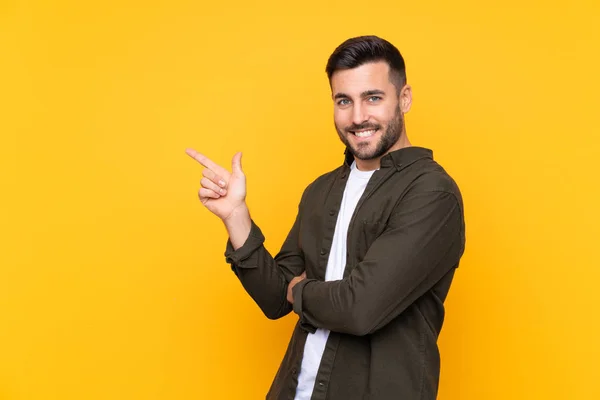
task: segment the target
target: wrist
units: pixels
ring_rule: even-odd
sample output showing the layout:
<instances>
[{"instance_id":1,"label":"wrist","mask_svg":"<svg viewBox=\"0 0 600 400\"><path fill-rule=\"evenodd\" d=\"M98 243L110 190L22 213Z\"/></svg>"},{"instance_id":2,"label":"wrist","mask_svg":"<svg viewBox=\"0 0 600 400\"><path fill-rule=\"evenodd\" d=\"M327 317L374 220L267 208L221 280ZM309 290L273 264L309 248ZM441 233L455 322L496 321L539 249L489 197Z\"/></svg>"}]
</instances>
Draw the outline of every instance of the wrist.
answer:
<instances>
[{"instance_id":1,"label":"wrist","mask_svg":"<svg viewBox=\"0 0 600 400\"><path fill-rule=\"evenodd\" d=\"M250 234L251 228L251 217L247 206L245 203L240 206L236 207L227 217L222 220L229 234L230 240L233 246L236 250L244 244Z\"/></svg>"},{"instance_id":2,"label":"wrist","mask_svg":"<svg viewBox=\"0 0 600 400\"><path fill-rule=\"evenodd\" d=\"M230 214L222 219L222 220L226 227L230 227L235 226L242 224L250 220L250 215L249 210L245 202L243 204L234 208Z\"/></svg>"}]
</instances>

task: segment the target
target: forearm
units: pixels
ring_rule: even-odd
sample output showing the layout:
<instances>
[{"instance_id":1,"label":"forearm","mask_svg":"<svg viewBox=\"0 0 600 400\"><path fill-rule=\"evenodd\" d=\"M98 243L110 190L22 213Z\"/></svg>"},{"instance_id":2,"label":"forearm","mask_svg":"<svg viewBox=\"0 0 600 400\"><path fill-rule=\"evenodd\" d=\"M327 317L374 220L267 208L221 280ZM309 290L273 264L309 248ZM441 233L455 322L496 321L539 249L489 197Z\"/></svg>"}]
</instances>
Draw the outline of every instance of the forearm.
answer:
<instances>
[{"instance_id":1,"label":"forearm","mask_svg":"<svg viewBox=\"0 0 600 400\"><path fill-rule=\"evenodd\" d=\"M247 240L250 233L252 223L249 210L246 204L244 204L233 211L231 215L223 220L225 226L229 236L229 238L234 250L239 249Z\"/></svg>"},{"instance_id":2,"label":"forearm","mask_svg":"<svg viewBox=\"0 0 600 400\"><path fill-rule=\"evenodd\" d=\"M243 287L269 319L277 319L286 315L292 311L292 306L287 300L287 292L288 282L284 274L278 264L265 248L261 246L253 256L254 263L250 264L246 262L244 266L234 265L234 270Z\"/></svg>"},{"instance_id":3,"label":"forearm","mask_svg":"<svg viewBox=\"0 0 600 400\"><path fill-rule=\"evenodd\" d=\"M302 253L297 244L298 220L294 225L277 256L273 257L264 246L264 237L259 229L247 215L247 219L242 218L243 214L239 214L240 221L232 220L228 221L228 232L232 232L227 244L226 257L243 286L268 318L275 319L286 315L293 309L286 299L288 283L295 276L301 274L304 269L304 261ZM248 224L249 228L244 224Z\"/></svg>"},{"instance_id":4,"label":"forearm","mask_svg":"<svg viewBox=\"0 0 600 400\"><path fill-rule=\"evenodd\" d=\"M363 279L352 275L342 280L327 282L312 280L300 282L294 294L294 309L302 318L302 322L317 328L327 329L331 331L361 336L373 333L387 325L430 289L451 270L452 266L441 265L420 281L414 288L408 285L398 284L396 293L386 292L386 286L376 284L365 286L357 282Z\"/></svg>"}]
</instances>

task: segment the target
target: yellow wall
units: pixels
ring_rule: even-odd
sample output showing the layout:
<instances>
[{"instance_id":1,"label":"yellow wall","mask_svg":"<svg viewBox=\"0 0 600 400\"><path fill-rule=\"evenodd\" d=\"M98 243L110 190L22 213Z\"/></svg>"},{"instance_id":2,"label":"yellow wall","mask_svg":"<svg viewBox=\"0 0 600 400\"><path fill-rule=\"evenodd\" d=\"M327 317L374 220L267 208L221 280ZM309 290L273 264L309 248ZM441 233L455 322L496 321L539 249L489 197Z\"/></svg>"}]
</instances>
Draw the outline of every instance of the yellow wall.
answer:
<instances>
[{"instance_id":1,"label":"yellow wall","mask_svg":"<svg viewBox=\"0 0 600 400\"><path fill-rule=\"evenodd\" d=\"M329 53L348 36L375 33L396 43L405 56L415 101L406 125L413 144L429 147L459 183L465 198L468 228L468 247L447 304L447 320L440 341L443 360L440 400L600 399L600 289L600 210L599 70L600 4L596 1L503 1L487 5L482 2L317 1L281 3L175 1L37 1L1 0L0 7L0 219L0 400L192 399L261 399L269 386L288 341L295 314L273 323L262 316L223 261L225 230L196 200L201 168L184 154L185 147L196 147L227 166L234 151L243 150L252 213L268 237L267 246L275 252L291 225L302 188L315 177L341 163L342 148L333 129L331 105L324 68Z\"/></svg>"}]
</instances>

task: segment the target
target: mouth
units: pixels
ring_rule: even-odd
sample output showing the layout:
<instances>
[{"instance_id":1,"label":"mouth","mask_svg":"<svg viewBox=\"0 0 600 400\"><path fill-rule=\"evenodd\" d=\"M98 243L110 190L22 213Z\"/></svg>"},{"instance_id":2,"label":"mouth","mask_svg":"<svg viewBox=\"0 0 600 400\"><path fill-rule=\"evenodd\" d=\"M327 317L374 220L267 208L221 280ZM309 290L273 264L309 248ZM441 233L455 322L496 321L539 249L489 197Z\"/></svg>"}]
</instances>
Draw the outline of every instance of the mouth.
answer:
<instances>
[{"instance_id":1,"label":"mouth","mask_svg":"<svg viewBox=\"0 0 600 400\"><path fill-rule=\"evenodd\" d=\"M348 131L352 134L357 137L362 139L371 137L372 136L380 129L364 129L362 130L352 131Z\"/></svg>"}]
</instances>

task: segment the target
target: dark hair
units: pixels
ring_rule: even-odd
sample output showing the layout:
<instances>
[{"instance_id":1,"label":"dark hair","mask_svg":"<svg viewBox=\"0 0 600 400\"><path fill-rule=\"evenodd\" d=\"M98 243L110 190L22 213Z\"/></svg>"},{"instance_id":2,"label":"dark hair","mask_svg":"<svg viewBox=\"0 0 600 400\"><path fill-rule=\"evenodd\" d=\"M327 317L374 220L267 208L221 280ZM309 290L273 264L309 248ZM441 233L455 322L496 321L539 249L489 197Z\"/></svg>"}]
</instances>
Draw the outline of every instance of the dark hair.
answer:
<instances>
[{"instance_id":1,"label":"dark hair","mask_svg":"<svg viewBox=\"0 0 600 400\"><path fill-rule=\"evenodd\" d=\"M389 42L376 36L361 36L348 39L336 48L330 57L327 63L326 70L330 84L333 73L338 70L351 69L370 62L385 61L390 67L390 80L396 88L398 93L406 83L406 76L405 63L401 54L397 48Z\"/></svg>"}]
</instances>

